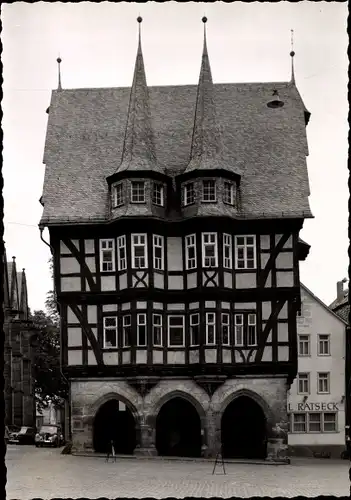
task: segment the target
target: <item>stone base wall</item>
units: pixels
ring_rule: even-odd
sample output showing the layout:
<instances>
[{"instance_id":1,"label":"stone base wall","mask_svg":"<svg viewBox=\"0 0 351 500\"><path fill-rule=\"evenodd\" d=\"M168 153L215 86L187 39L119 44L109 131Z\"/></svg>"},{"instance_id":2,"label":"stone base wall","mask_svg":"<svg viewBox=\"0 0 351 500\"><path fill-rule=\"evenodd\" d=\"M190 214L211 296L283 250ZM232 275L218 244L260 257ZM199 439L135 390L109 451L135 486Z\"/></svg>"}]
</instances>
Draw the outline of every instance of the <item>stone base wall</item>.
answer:
<instances>
[{"instance_id":1,"label":"stone base wall","mask_svg":"<svg viewBox=\"0 0 351 500\"><path fill-rule=\"evenodd\" d=\"M340 445L316 445L306 446L299 445L295 446L288 446L288 453L290 457L306 457L313 458L311 457L320 458L327 458L328 456L333 459L340 459L343 452L346 451L346 446Z\"/></svg>"},{"instance_id":2,"label":"stone base wall","mask_svg":"<svg viewBox=\"0 0 351 500\"><path fill-rule=\"evenodd\" d=\"M202 455L208 457L214 457L221 446L221 421L223 413L228 405L237 397L244 395L252 397L261 407L267 420L267 460L276 461L288 461L287 444L287 378L256 378L234 378L226 381L211 396L192 379L164 378L143 397L123 379L109 379L71 380L71 422L73 451L93 450L93 426L96 413L103 404L112 399L118 399L126 404L134 416L137 431L138 441L135 454L157 454L155 447L156 437L156 418L163 404L175 397L182 397L192 403L200 415L202 442Z\"/></svg>"}]
</instances>

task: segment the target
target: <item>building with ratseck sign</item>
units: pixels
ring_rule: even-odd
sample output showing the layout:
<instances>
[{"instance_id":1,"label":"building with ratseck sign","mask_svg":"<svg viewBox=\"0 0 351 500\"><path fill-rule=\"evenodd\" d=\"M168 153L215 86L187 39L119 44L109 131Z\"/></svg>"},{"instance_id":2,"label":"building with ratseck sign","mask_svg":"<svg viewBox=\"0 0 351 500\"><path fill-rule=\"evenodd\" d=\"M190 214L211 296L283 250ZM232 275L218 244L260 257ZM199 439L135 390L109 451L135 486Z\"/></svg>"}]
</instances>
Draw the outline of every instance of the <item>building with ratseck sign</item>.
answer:
<instances>
[{"instance_id":1,"label":"building with ratseck sign","mask_svg":"<svg viewBox=\"0 0 351 500\"><path fill-rule=\"evenodd\" d=\"M305 218L311 218L306 158L308 154L306 128L310 116L295 85L294 70L290 82L213 84L205 36L198 85L147 87L140 32L132 88L63 89L61 83L51 96L44 156L45 172L40 229L48 227L54 260L55 284L61 319L62 369L70 383L71 427L73 451L105 451L113 438L117 453L190 456L214 456L221 446L224 456L287 461L287 392L297 373L296 318L300 303L299 262L307 257L309 246L298 238Z\"/></svg>"}]
</instances>

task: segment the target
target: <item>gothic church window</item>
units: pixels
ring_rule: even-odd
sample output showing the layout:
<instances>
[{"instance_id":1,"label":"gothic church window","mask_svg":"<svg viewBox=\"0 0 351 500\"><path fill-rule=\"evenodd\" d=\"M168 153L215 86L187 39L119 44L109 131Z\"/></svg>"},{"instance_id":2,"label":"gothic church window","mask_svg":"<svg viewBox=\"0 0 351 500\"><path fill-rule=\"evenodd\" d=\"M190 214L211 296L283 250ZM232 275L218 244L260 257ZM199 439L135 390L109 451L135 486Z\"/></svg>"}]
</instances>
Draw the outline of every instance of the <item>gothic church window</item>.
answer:
<instances>
[{"instance_id":1,"label":"gothic church window","mask_svg":"<svg viewBox=\"0 0 351 500\"><path fill-rule=\"evenodd\" d=\"M118 183L112 187L112 200L113 208L119 207L119 206L123 205L124 201L123 190L123 184L124 183L120 182Z\"/></svg>"},{"instance_id":2,"label":"gothic church window","mask_svg":"<svg viewBox=\"0 0 351 500\"><path fill-rule=\"evenodd\" d=\"M135 269L142 269L147 267L147 243L146 234L131 234L132 250L132 267Z\"/></svg>"},{"instance_id":3,"label":"gothic church window","mask_svg":"<svg viewBox=\"0 0 351 500\"><path fill-rule=\"evenodd\" d=\"M203 267L217 267L218 263L217 240L217 233L202 233L202 261Z\"/></svg>"},{"instance_id":4,"label":"gothic church window","mask_svg":"<svg viewBox=\"0 0 351 500\"><path fill-rule=\"evenodd\" d=\"M157 205L158 206L164 206L164 188L162 184L158 183L153 183L152 200L153 204Z\"/></svg>"},{"instance_id":5,"label":"gothic church window","mask_svg":"<svg viewBox=\"0 0 351 500\"><path fill-rule=\"evenodd\" d=\"M230 182L224 182L223 197L223 199L224 203L232 205L234 205L234 192L235 194L234 188L234 184Z\"/></svg>"},{"instance_id":6,"label":"gothic church window","mask_svg":"<svg viewBox=\"0 0 351 500\"><path fill-rule=\"evenodd\" d=\"M118 265L118 269L121 271L126 269L127 268L126 255L126 237L124 234L123 236L119 236L117 239L117 251Z\"/></svg>"},{"instance_id":7,"label":"gothic church window","mask_svg":"<svg viewBox=\"0 0 351 500\"><path fill-rule=\"evenodd\" d=\"M195 201L195 195L194 184L193 182L189 182L183 186L183 202L184 206L190 205L194 203Z\"/></svg>"},{"instance_id":8,"label":"gothic church window","mask_svg":"<svg viewBox=\"0 0 351 500\"><path fill-rule=\"evenodd\" d=\"M256 240L255 236L235 236L235 265L237 269L252 269L256 268Z\"/></svg>"},{"instance_id":9,"label":"gothic church window","mask_svg":"<svg viewBox=\"0 0 351 500\"><path fill-rule=\"evenodd\" d=\"M202 183L202 201L205 202L216 202L216 184L215 180L203 180Z\"/></svg>"},{"instance_id":10,"label":"gothic church window","mask_svg":"<svg viewBox=\"0 0 351 500\"><path fill-rule=\"evenodd\" d=\"M196 268L196 236L197 235L193 234L185 237L185 242L186 264L186 269L188 270Z\"/></svg>"},{"instance_id":11,"label":"gothic church window","mask_svg":"<svg viewBox=\"0 0 351 500\"><path fill-rule=\"evenodd\" d=\"M164 270L164 238L163 236L153 235L153 265L155 270Z\"/></svg>"},{"instance_id":12,"label":"gothic church window","mask_svg":"<svg viewBox=\"0 0 351 500\"><path fill-rule=\"evenodd\" d=\"M184 347L184 315L169 315L168 318L168 343L169 347Z\"/></svg>"},{"instance_id":13,"label":"gothic church window","mask_svg":"<svg viewBox=\"0 0 351 500\"><path fill-rule=\"evenodd\" d=\"M132 181L131 184L131 202L134 203L145 203L145 182L143 181Z\"/></svg>"},{"instance_id":14,"label":"gothic church window","mask_svg":"<svg viewBox=\"0 0 351 500\"><path fill-rule=\"evenodd\" d=\"M118 347L117 346L118 339L117 336L117 317L104 317L103 324L103 329L104 337L103 335L104 343L104 348Z\"/></svg>"},{"instance_id":15,"label":"gothic church window","mask_svg":"<svg viewBox=\"0 0 351 500\"><path fill-rule=\"evenodd\" d=\"M114 243L114 239L105 239L100 241L100 272L111 272L115 271L115 264Z\"/></svg>"}]
</instances>

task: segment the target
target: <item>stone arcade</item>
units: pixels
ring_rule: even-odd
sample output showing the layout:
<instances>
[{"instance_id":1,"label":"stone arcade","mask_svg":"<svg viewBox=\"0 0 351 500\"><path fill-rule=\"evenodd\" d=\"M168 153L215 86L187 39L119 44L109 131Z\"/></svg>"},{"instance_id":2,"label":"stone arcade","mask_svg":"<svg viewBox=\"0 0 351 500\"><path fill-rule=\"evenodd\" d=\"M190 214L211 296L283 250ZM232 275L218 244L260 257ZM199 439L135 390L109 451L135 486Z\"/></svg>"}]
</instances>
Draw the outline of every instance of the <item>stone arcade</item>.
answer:
<instances>
[{"instance_id":1,"label":"stone arcade","mask_svg":"<svg viewBox=\"0 0 351 500\"><path fill-rule=\"evenodd\" d=\"M51 95L44 158L46 169L41 202L44 208L39 229L48 227L54 260L55 284L61 319L62 369L70 381L71 429L73 451L106 451L108 441L114 439L117 453L151 454L187 456L215 456L221 445L225 456L287 460L287 391L297 373L296 317L300 302L299 261L306 258L309 246L298 238L305 218L311 217L306 159L308 153L305 127L310 117L296 88L293 70L291 81L284 83L213 84L205 37L198 85L147 87L139 30L139 40L132 88L62 90L60 85Z\"/></svg>"}]
</instances>

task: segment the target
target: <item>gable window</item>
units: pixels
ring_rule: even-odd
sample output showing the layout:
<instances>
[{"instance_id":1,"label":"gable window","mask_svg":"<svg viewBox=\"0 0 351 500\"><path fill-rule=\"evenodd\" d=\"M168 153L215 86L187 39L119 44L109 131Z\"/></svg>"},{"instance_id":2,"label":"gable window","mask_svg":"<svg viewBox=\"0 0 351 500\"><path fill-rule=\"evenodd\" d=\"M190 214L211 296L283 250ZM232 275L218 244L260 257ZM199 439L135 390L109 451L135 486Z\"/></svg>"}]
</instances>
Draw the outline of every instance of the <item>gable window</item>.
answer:
<instances>
[{"instance_id":1,"label":"gable window","mask_svg":"<svg viewBox=\"0 0 351 500\"><path fill-rule=\"evenodd\" d=\"M217 233L202 233L202 259L203 267L217 267L218 264L217 259L218 255L217 248Z\"/></svg>"},{"instance_id":2,"label":"gable window","mask_svg":"<svg viewBox=\"0 0 351 500\"><path fill-rule=\"evenodd\" d=\"M137 314L137 346L141 346L143 347L147 345L146 326L146 314L144 313L139 313L141 314Z\"/></svg>"},{"instance_id":3,"label":"gable window","mask_svg":"<svg viewBox=\"0 0 351 500\"><path fill-rule=\"evenodd\" d=\"M158 183L154 182L156 183L153 183L152 200L152 203L158 206L164 206L164 187L162 184Z\"/></svg>"},{"instance_id":4,"label":"gable window","mask_svg":"<svg viewBox=\"0 0 351 500\"><path fill-rule=\"evenodd\" d=\"M224 182L223 199L224 203L231 204L229 205L234 205L234 184L230 182Z\"/></svg>"},{"instance_id":5,"label":"gable window","mask_svg":"<svg viewBox=\"0 0 351 500\"><path fill-rule=\"evenodd\" d=\"M169 315L168 318L168 345L171 347L184 347L184 315Z\"/></svg>"},{"instance_id":6,"label":"gable window","mask_svg":"<svg viewBox=\"0 0 351 500\"><path fill-rule=\"evenodd\" d=\"M298 352L299 356L309 356L310 354L310 336L305 334L302 334L298 336Z\"/></svg>"},{"instance_id":7,"label":"gable window","mask_svg":"<svg viewBox=\"0 0 351 500\"><path fill-rule=\"evenodd\" d=\"M195 346L199 345L199 338L200 328L199 313L195 313L190 315L190 344L191 346Z\"/></svg>"},{"instance_id":8,"label":"gable window","mask_svg":"<svg viewBox=\"0 0 351 500\"><path fill-rule=\"evenodd\" d=\"M143 181L132 181L131 184L131 202L134 203L145 203L145 182Z\"/></svg>"},{"instance_id":9,"label":"gable window","mask_svg":"<svg viewBox=\"0 0 351 500\"><path fill-rule=\"evenodd\" d=\"M123 205L124 201L123 190L123 183L119 182L112 187L112 202L113 208Z\"/></svg>"},{"instance_id":10,"label":"gable window","mask_svg":"<svg viewBox=\"0 0 351 500\"><path fill-rule=\"evenodd\" d=\"M127 268L126 257L126 236L122 235L124 236L119 236L117 239L117 250L118 268L121 272L121 270L125 270Z\"/></svg>"},{"instance_id":11,"label":"gable window","mask_svg":"<svg viewBox=\"0 0 351 500\"><path fill-rule=\"evenodd\" d=\"M221 317L222 337L222 345L229 345L230 343L230 315L227 313L222 313Z\"/></svg>"},{"instance_id":12,"label":"gable window","mask_svg":"<svg viewBox=\"0 0 351 500\"><path fill-rule=\"evenodd\" d=\"M194 203L195 201L195 195L194 184L193 182L189 182L183 186L183 202L184 206L186 206Z\"/></svg>"},{"instance_id":13,"label":"gable window","mask_svg":"<svg viewBox=\"0 0 351 500\"><path fill-rule=\"evenodd\" d=\"M297 393L300 394L307 394L307 396L310 392L310 386L309 373L298 373L297 380Z\"/></svg>"},{"instance_id":14,"label":"gable window","mask_svg":"<svg viewBox=\"0 0 351 500\"><path fill-rule=\"evenodd\" d=\"M326 334L322 334L318 335L318 355L321 356L329 356L330 354L330 335Z\"/></svg>"},{"instance_id":15,"label":"gable window","mask_svg":"<svg viewBox=\"0 0 351 500\"><path fill-rule=\"evenodd\" d=\"M256 314L248 312L246 313L235 314L234 318L235 342L235 346L244 346L251 347L257 345L257 335L256 318Z\"/></svg>"},{"instance_id":16,"label":"gable window","mask_svg":"<svg viewBox=\"0 0 351 500\"><path fill-rule=\"evenodd\" d=\"M131 315L124 315L122 320L123 336L123 347L129 347L131 344Z\"/></svg>"},{"instance_id":17,"label":"gable window","mask_svg":"<svg viewBox=\"0 0 351 500\"><path fill-rule=\"evenodd\" d=\"M215 313L206 313L206 344L209 345L214 345L216 342L216 317Z\"/></svg>"},{"instance_id":18,"label":"gable window","mask_svg":"<svg viewBox=\"0 0 351 500\"><path fill-rule=\"evenodd\" d=\"M153 235L153 263L154 269L161 270L165 269L164 268L164 238L163 236Z\"/></svg>"},{"instance_id":19,"label":"gable window","mask_svg":"<svg viewBox=\"0 0 351 500\"><path fill-rule=\"evenodd\" d=\"M255 236L235 236L235 265L237 269L254 269L256 266L256 257Z\"/></svg>"},{"instance_id":20,"label":"gable window","mask_svg":"<svg viewBox=\"0 0 351 500\"><path fill-rule=\"evenodd\" d=\"M147 267L147 243L146 234L131 234L132 250L132 267L135 269L141 269Z\"/></svg>"},{"instance_id":21,"label":"gable window","mask_svg":"<svg viewBox=\"0 0 351 500\"><path fill-rule=\"evenodd\" d=\"M100 241L100 272L111 272L115 271L115 266L114 243L114 239L105 239Z\"/></svg>"},{"instance_id":22,"label":"gable window","mask_svg":"<svg viewBox=\"0 0 351 500\"><path fill-rule=\"evenodd\" d=\"M104 348L118 347L117 346L117 317L104 317L103 324L103 330Z\"/></svg>"},{"instance_id":23,"label":"gable window","mask_svg":"<svg viewBox=\"0 0 351 500\"><path fill-rule=\"evenodd\" d=\"M185 237L185 242L186 264L186 269L188 270L196 268L196 236L197 235L193 234Z\"/></svg>"},{"instance_id":24,"label":"gable window","mask_svg":"<svg viewBox=\"0 0 351 500\"><path fill-rule=\"evenodd\" d=\"M153 314L153 345L156 346L162 346L162 315L160 314Z\"/></svg>"},{"instance_id":25,"label":"gable window","mask_svg":"<svg viewBox=\"0 0 351 500\"><path fill-rule=\"evenodd\" d=\"M317 387L318 387L317 393L320 394L329 394L330 392L330 373L328 372L322 372L318 373Z\"/></svg>"},{"instance_id":26,"label":"gable window","mask_svg":"<svg viewBox=\"0 0 351 500\"><path fill-rule=\"evenodd\" d=\"M227 269L232 269L232 235L228 234L223 234L223 267Z\"/></svg>"},{"instance_id":27,"label":"gable window","mask_svg":"<svg viewBox=\"0 0 351 500\"><path fill-rule=\"evenodd\" d=\"M205 202L216 202L216 184L215 180L203 180L202 183L202 201Z\"/></svg>"}]
</instances>

